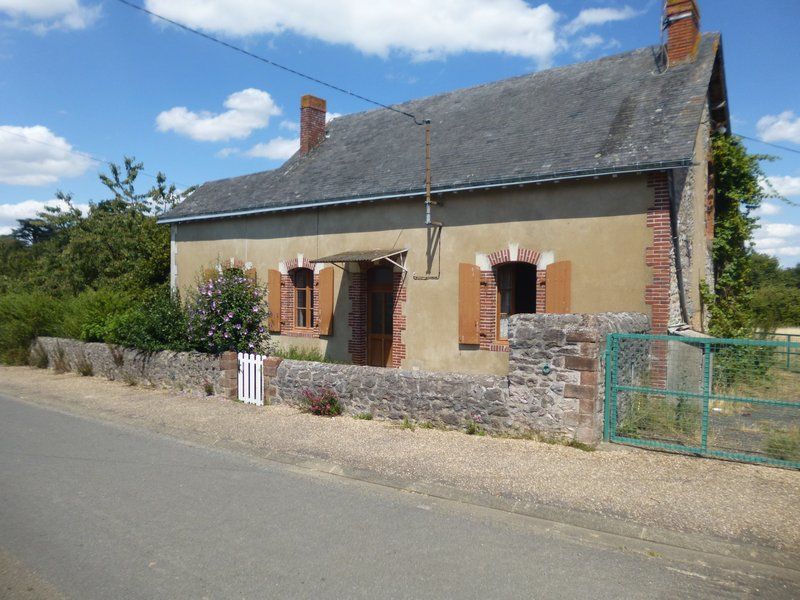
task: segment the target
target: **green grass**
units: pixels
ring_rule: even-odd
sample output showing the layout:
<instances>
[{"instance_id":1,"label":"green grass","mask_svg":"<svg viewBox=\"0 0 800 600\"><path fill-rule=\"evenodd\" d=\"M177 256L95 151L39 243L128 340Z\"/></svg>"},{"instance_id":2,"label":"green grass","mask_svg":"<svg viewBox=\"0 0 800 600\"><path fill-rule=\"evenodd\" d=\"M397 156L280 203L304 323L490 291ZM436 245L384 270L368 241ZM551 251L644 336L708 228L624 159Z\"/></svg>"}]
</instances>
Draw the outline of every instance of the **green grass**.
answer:
<instances>
[{"instance_id":1,"label":"green grass","mask_svg":"<svg viewBox=\"0 0 800 600\"><path fill-rule=\"evenodd\" d=\"M355 419L364 420L373 420L373 414L369 412L364 412L360 413L357 413L353 415L354 420Z\"/></svg>"},{"instance_id":2,"label":"green grass","mask_svg":"<svg viewBox=\"0 0 800 600\"><path fill-rule=\"evenodd\" d=\"M690 400L668 400L662 397L653 397L643 394L636 394L631 398L630 403L626 408L624 417L617 427L617 435L634 439L644 438L675 441L687 443L694 443L699 433L701 423L699 406Z\"/></svg>"},{"instance_id":3,"label":"green grass","mask_svg":"<svg viewBox=\"0 0 800 600\"><path fill-rule=\"evenodd\" d=\"M769 457L781 460L794 461L800 461L800 428L795 427L787 430L779 430L773 431L765 438L763 449L764 453Z\"/></svg>"},{"instance_id":4,"label":"green grass","mask_svg":"<svg viewBox=\"0 0 800 600\"><path fill-rule=\"evenodd\" d=\"M398 425L402 429L409 430L413 431L416 427L414 423L407 418L409 417L404 417L402 422Z\"/></svg>"}]
</instances>

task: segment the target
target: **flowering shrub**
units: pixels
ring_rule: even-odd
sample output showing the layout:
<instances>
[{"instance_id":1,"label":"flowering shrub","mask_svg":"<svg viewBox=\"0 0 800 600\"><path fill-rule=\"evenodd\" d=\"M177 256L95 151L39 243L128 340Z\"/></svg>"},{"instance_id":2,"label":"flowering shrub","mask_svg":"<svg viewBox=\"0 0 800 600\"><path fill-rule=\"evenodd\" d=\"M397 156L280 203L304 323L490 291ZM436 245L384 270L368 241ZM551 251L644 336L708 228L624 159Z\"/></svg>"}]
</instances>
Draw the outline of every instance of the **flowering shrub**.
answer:
<instances>
[{"instance_id":1,"label":"flowering shrub","mask_svg":"<svg viewBox=\"0 0 800 600\"><path fill-rule=\"evenodd\" d=\"M219 272L199 284L196 292L191 300L188 312L188 335L196 349L204 352L217 353L229 350L253 353L263 352L267 348L269 336L263 324L267 317L266 291L261 287L238 266L223 267Z\"/></svg>"},{"instance_id":2,"label":"flowering shrub","mask_svg":"<svg viewBox=\"0 0 800 600\"><path fill-rule=\"evenodd\" d=\"M303 391L305 408L312 414L324 416L334 416L342 414L343 409L338 397L334 391L330 389L325 389L318 391L307 389Z\"/></svg>"}]
</instances>

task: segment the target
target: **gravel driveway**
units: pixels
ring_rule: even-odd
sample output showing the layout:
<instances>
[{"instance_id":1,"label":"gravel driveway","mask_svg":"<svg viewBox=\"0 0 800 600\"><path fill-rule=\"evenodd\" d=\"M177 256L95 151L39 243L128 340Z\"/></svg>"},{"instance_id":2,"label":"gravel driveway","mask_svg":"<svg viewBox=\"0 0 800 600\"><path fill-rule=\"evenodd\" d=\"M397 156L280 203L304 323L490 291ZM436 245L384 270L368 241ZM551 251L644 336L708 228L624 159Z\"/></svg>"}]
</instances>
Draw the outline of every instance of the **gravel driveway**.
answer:
<instances>
[{"instance_id":1,"label":"gravel driveway","mask_svg":"<svg viewBox=\"0 0 800 600\"><path fill-rule=\"evenodd\" d=\"M58 375L25 367L0 367L0 390L9 396L82 414L149 428L179 437L189 437L210 443L241 444L260 453L275 452L323 460L391 478L459 487L463 490L620 518L644 525L686 532L698 532L795 552L800 546L800 472L660 453L613 445L592 452L531 441L465 435L460 432L423 429L403 429L391 422L358 420L348 416L325 418L304 414L289 406L254 407L214 397L207 398L180 394L176 392L132 387L98 378L83 378L73 374Z\"/></svg>"}]
</instances>

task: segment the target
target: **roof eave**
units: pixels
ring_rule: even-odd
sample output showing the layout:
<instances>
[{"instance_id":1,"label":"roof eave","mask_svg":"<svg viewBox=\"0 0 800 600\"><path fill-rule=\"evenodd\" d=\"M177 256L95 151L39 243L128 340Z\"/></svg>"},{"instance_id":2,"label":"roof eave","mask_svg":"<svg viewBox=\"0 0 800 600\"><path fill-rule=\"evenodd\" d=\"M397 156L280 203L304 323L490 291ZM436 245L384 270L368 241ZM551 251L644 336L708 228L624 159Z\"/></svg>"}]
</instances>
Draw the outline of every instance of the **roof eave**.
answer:
<instances>
[{"instance_id":1,"label":"roof eave","mask_svg":"<svg viewBox=\"0 0 800 600\"><path fill-rule=\"evenodd\" d=\"M450 186L431 189L436 194L480 190L532 184L591 178L686 168L692 165L691 157L676 160L634 164L620 167L612 167L556 172L538 176L534 175L502 180ZM170 217L166 216L157 219L158 224L171 224L194 221L241 217L261 214L354 204L394 199L424 196L426 192L422 189L403 192L395 192L384 194L316 201L222 212Z\"/></svg>"}]
</instances>

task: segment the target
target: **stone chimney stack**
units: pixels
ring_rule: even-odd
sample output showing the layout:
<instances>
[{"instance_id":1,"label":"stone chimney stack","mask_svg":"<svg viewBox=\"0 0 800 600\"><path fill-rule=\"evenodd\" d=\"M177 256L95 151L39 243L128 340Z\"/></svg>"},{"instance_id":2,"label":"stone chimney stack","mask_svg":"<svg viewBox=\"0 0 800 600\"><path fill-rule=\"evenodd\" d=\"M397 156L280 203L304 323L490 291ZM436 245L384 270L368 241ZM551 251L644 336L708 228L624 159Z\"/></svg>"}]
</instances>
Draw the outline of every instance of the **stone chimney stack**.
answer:
<instances>
[{"instance_id":1,"label":"stone chimney stack","mask_svg":"<svg viewBox=\"0 0 800 600\"><path fill-rule=\"evenodd\" d=\"M326 100L310 95L304 95L301 99L300 132L300 148L301 154L305 155L319 145L325 139L326 109Z\"/></svg>"},{"instance_id":2,"label":"stone chimney stack","mask_svg":"<svg viewBox=\"0 0 800 600\"><path fill-rule=\"evenodd\" d=\"M667 30L667 55L670 64L693 61L696 56L701 36L700 31L700 14L696 0L667 0L665 6L664 25Z\"/></svg>"}]
</instances>

